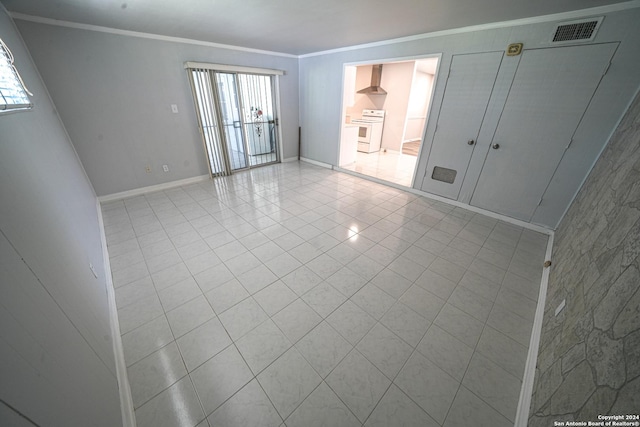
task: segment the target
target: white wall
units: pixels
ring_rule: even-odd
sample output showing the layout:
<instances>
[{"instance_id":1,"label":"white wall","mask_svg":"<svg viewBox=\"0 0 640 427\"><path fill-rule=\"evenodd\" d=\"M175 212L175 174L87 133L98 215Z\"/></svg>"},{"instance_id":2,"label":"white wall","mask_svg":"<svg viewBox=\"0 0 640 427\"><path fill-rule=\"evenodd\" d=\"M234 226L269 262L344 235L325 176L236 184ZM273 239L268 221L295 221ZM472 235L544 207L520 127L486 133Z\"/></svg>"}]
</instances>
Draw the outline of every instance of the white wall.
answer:
<instances>
[{"instance_id":1,"label":"white wall","mask_svg":"<svg viewBox=\"0 0 640 427\"><path fill-rule=\"evenodd\" d=\"M0 115L0 398L4 403L0 411L0 426L15 425L15 409L42 426L121 426L120 406L108 312L108 305L96 201L96 196L26 48L4 8L0 5L0 37L14 53L16 65L33 94L33 111ZM94 265L98 274L97 280L89 270L89 262Z\"/></svg>"},{"instance_id":2,"label":"white wall","mask_svg":"<svg viewBox=\"0 0 640 427\"><path fill-rule=\"evenodd\" d=\"M198 129L191 92L183 65L184 61L194 61L269 68L285 70L285 75L280 77L281 118L284 148L282 158L297 157L298 141L298 70L296 58L286 57L157 40L49 25L24 21L15 21L48 88L98 196L208 174L204 150ZM170 104L178 104L179 114L172 114ZM169 164L170 172L162 172L162 164ZM147 165L151 166L151 174L144 170Z\"/></svg>"},{"instance_id":3,"label":"white wall","mask_svg":"<svg viewBox=\"0 0 640 427\"><path fill-rule=\"evenodd\" d=\"M383 68L381 87L387 91L387 95L383 96L384 101L385 119L382 141L382 148L400 152L401 147L412 85L415 62L406 62L385 64Z\"/></svg>"},{"instance_id":4,"label":"white wall","mask_svg":"<svg viewBox=\"0 0 640 427\"><path fill-rule=\"evenodd\" d=\"M640 34L637 30L640 14L639 8L610 12L605 8L581 13L577 12L561 16L554 21L525 24L392 43L351 50L340 50L323 54L303 56L300 61L300 122L302 129L302 152L305 157L333 165L337 164L340 120L341 84L344 63L387 62L394 59L404 59L442 53L442 58L427 126L422 154L417 166L415 185L419 186L425 173L426 163L434 133L439 109L442 101L452 55L457 54L505 50L509 43L523 42L526 49L549 47L552 33L556 23L575 19L582 16L606 16L593 42L621 41L610 70L604 78L594 99L595 108L591 108L579 128L573 144L564 157L545 196L545 206L538 207L533 222L554 226L557 209L563 210L573 198L608 139L616 124L626 109L640 84L640 74L636 71L640 65ZM478 141L476 150L489 150L490 140ZM483 165L470 164L470 170L477 168Z\"/></svg>"},{"instance_id":5,"label":"white wall","mask_svg":"<svg viewBox=\"0 0 640 427\"><path fill-rule=\"evenodd\" d=\"M413 80L408 108L406 125L403 142L418 140L422 139L425 123L432 92L435 75L416 70Z\"/></svg>"}]
</instances>

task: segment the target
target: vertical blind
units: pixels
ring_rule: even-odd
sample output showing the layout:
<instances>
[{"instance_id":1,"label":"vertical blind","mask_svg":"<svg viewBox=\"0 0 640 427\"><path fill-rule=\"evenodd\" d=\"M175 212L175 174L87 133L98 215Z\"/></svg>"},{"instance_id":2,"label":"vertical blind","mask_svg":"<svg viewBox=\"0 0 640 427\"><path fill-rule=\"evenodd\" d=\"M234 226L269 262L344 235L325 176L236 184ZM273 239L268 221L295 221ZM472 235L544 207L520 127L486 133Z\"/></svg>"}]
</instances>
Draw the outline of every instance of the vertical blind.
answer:
<instances>
[{"instance_id":1,"label":"vertical blind","mask_svg":"<svg viewBox=\"0 0 640 427\"><path fill-rule=\"evenodd\" d=\"M12 53L2 40L0 40L0 112L9 110L28 109L33 107L27 95L32 95L26 88L18 72L13 63L14 59Z\"/></svg>"},{"instance_id":2,"label":"vertical blind","mask_svg":"<svg viewBox=\"0 0 640 427\"><path fill-rule=\"evenodd\" d=\"M230 175L231 169L227 158L224 154L225 149L219 133L220 129L220 117L215 107L214 100L216 97L214 81L211 70L201 69L189 69L188 75L196 105L197 117L205 148L208 154L210 172L212 176Z\"/></svg>"}]
</instances>

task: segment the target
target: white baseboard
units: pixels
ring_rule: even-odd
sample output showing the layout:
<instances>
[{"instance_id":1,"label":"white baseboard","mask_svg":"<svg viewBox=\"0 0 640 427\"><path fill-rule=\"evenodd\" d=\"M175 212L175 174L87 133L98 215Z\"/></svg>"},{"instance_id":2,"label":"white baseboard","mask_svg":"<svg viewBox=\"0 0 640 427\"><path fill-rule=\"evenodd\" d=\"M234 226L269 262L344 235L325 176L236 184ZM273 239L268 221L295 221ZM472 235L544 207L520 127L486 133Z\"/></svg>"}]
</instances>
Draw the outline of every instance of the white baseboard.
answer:
<instances>
[{"instance_id":1,"label":"white baseboard","mask_svg":"<svg viewBox=\"0 0 640 427\"><path fill-rule=\"evenodd\" d=\"M545 305L550 272L551 266L544 269L541 281L537 305L525 368L514 427L527 427L533 391L535 376L535 372L541 336ZM554 235L553 233L549 235L545 257L545 261L552 259L552 254Z\"/></svg>"},{"instance_id":2,"label":"white baseboard","mask_svg":"<svg viewBox=\"0 0 640 427\"><path fill-rule=\"evenodd\" d=\"M121 192L98 197L98 201L102 203L106 202L119 200L149 193L191 184L206 181L210 179L210 175L203 175L169 182Z\"/></svg>"},{"instance_id":3,"label":"white baseboard","mask_svg":"<svg viewBox=\"0 0 640 427\"><path fill-rule=\"evenodd\" d=\"M424 197L461 208L487 216L505 222L547 235L553 234L553 230L539 225L533 224L480 208L426 192L377 178L365 175L346 169L335 166L332 166L334 170L356 176L368 180L402 190Z\"/></svg>"},{"instance_id":4,"label":"white baseboard","mask_svg":"<svg viewBox=\"0 0 640 427\"><path fill-rule=\"evenodd\" d=\"M106 286L109 309L110 327L112 339L115 362L117 380L120 398L120 404L123 427L136 427L136 421L130 386L129 384L121 337L115 297L115 292L112 279L103 218L99 199L96 204L102 247Z\"/></svg>"},{"instance_id":5,"label":"white baseboard","mask_svg":"<svg viewBox=\"0 0 640 427\"><path fill-rule=\"evenodd\" d=\"M330 164L310 159L304 157L300 157L300 161L302 161L308 163L325 168L332 169L334 168L334 166Z\"/></svg>"},{"instance_id":6,"label":"white baseboard","mask_svg":"<svg viewBox=\"0 0 640 427\"><path fill-rule=\"evenodd\" d=\"M298 157L292 157L285 159L281 160L281 163L295 162L298 161Z\"/></svg>"}]
</instances>

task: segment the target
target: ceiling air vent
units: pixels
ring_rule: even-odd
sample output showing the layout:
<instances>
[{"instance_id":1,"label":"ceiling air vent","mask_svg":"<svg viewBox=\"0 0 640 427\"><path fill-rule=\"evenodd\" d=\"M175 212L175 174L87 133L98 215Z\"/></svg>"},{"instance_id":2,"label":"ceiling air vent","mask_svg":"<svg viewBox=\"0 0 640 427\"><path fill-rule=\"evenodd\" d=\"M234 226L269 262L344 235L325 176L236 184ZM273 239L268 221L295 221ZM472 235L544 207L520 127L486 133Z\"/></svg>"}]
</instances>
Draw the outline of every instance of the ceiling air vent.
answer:
<instances>
[{"instance_id":1,"label":"ceiling air vent","mask_svg":"<svg viewBox=\"0 0 640 427\"><path fill-rule=\"evenodd\" d=\"M566 22L558 24L554 30L553 34L552 43L562 43L578 41L589 41L593 40L600 25L604 17L600 17L598 18L593 18L585 20Z\"/></svg>"}]
</instances>

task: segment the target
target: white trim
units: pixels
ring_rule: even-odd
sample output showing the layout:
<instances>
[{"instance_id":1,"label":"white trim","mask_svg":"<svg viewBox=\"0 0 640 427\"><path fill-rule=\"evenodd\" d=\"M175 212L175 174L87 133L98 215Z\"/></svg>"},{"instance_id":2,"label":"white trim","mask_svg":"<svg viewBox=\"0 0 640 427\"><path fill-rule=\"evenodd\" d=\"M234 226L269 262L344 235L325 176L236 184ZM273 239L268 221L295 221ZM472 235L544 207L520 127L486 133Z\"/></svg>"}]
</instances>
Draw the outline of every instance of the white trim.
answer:
<instances>
[{"instance_id":1,"label":"white trim","mask_svg":"<svg viewBox=\"0 0 640 427\"><path fill-rule=\"evenodd\" d=\"M633 0L627 2L608 5L553 14L485 24L452 29L432 32L362 44L299 55L298 58L306 58L375 47L426 39L493 29L549 22L559 20L576 19L591 15L598 15L626 10L640 7L640 0Z\"/></svg>"},{"instance_id":2,"label":"white trim","mask_svg":"<svg viewBox=\"0 0 640 427\"><path fill-rule=\"evenodd\" d=\"M285 163L294 162L298 161L298 158L296 157L292 157L285 159L281 160L281 163Z\"/></svg>"},{"instance_id":3,"label":"white trim","mask_svg":"<svg viewBox=\"0 0 640 427\"><path fill-rule=\"evenodd\" d=\"M437 201L458 207L512 224L518 226L547 235L552 235L554 230L535 224L529 223L467 204L412 188L403 186L395 183L370 176L361 174L350 170L341 168L337 166L332 166L332 169L385 185L402 190Z\"/></svg>"},{"instance_id":4,"label":"white trim","mask_svg":"<svg viewBox=\"0 0 640 427\"><path fill-rule=\"evenodd\" d=\"M640 88L639 86L634 95L629 102L625 108L623 114L619 118L617 122L610 132L606 140L606 144L601 148L598 154L595 159L591 165L587 174L583 178L580 184L574 194L570 202L566 207L563 213L557 223L555 228L559 227L561 222L574 202L583 186L589 177L597 162L600 158L611 142L611 139L616 132L622 121L626 116L627 113L635 100L640 94Z\"/></svg>"},{"instance_id":5,"label":"white trim","mask_svg":"<svg viewBox=\"0 0 640 427\"><path fill-rule=\"evenodd\" d=\"M222 64L207 63L188 61L184 63L184 69L204 69L218 71L224 71L253 74L274 75L284 75L285 71L281 70L264 68L241 66Z\"/></svg>"},{"instance_id":6,"label":"white trim","mask_svg":"<svg viewBox=\"0 0 640 427\"><path fill-rule=\"evenodd\" d=\"M308 163L325 168L331 169L334 168L331 164L326 163L318 161L303 157L300 157L300 161Z\"/></svg>"},{"instance_id":7,"label":"white trim","mask_svg":"<svg viewBox=\"0 0 640 427\"><path fill-rule=\"evenodd\" d=\"M191 39L126 30L94 25L79 23L36 16L14 12L9 12L9 16L15 19L63 27L127 36L163 41L195 45L253 53L292 58L297 58L297 55L285 53L244 47Z\"/></svg>"},{"instance_id":8,"label":"white trim","mask_svg":"<svg viewBox=\"0 0 640 427\"><path fill-rule=\"evenodd\" d=\"M553 14L485 24L433 32L373 42L299 55L244 47L191 39L125 30L48 18L13 12L8 12L9 16L15 19L57 26L142 38L232 50L299 59L388 45L425 39L485 30L496 29L515 26L549 22L558 20L577 19L590 15L598 15L627 10L640 7L640 0L633 0L626 2Z\"/></svg>"},{"instance_id":9,"label":"white trim","mask_svg":"<svg viewBox=\"0 0 640 427\"><path fill-rule=\"evenodd\" d=\"M111 335L112 339L117 381L118 385L120 400L120 405L123 427L136 427L136 421L134 408L132 397L123 350L118 316L109 258L100 201L96 199L96 205L103 256L103 260L105 276L105 284L107 293Z\"/></svg>"},{"instance_id":10,"label":"white trim","mask_svg":"<svg viewBox=\"0 0 640 427\"><path fill-rule=\"evenodd\" d=\"M537 305L528 352L520 395L517 410L514 427L527 427L530 408L532 398L539 347L541 336L544 313L550 270L553 267L544 268L541 281ZM545 260L551 260L554 238L554 233L549 235L545 257Z\"/></svg>"},{"instance_id":11,"label":"white trim","mask_svg":"<svg viewBox=\"0 0 640 427\"><path fill-rule=\"evenodd\" d=\"M210 179L209 175L198 176L169 182L135 189L117 193L101 196L98 197L98 201L102 203L107 202L114 201L137 196L153 192L196 183L206 181Z\"/></svg>"}]
</instances>

